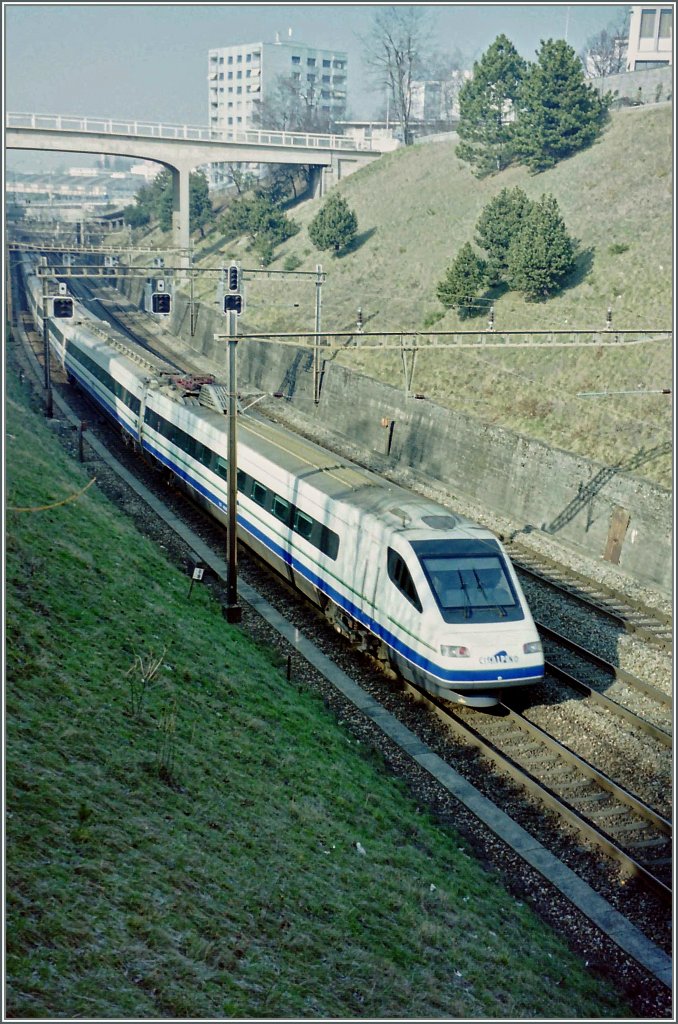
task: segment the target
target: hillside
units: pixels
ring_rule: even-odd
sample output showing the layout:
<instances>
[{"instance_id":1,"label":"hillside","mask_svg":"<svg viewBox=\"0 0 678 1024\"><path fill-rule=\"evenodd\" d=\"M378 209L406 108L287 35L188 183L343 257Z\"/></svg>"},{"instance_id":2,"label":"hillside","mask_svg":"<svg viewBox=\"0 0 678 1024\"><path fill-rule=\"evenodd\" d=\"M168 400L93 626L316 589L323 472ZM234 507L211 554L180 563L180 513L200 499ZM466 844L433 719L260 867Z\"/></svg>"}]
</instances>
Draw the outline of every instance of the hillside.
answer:
<instances>
[{"instance_id":1,"label":"hillside","mask_svg":"<svg viewBox=\"0 0 678 1024\"><path fill-rule=\"evenodd\" d=\"M421 144L385 156L336 185L357 215L360 235L354 250L337 258L313 249L306 229L323 200L306 201L290 211L302 230L278 249L271 270L282 270L285 257L293 254L301 261L298 270L313 271L319 261L328 275L322 294L322 327L333 332L353 329L358 306L362 308L366 331L436 330L486 328L486 317L461 323L453 312L445 313L435 294L437 284L462 244L471 239L482 208L503 188L519 186L534 200L547 191L556 197L566 224L581 245L577 272L562 293L545 303L528 303L513 292L494 297L497 329L603 328L609 306L617 329L666 329L672 327L672 105L663 106L625 109L614 113L604 135L595 145L538 176L516 167L479 182L455 155L456 143ZM413 388L432 400L608 464L618 464L670 488L672 456L652 454L672 440L672 397L640 393L671 387L673 352L667 341L628 348L521 351L474 350L419 354ZM313 330L315 289L311 280L252 277L247 284L247 313L242 322L243 332ZM403 381L400 357L351 350L337 357L357 370L398 385ZM214 233L203 243L204 266L221 265L223 257L240 259L245 268L258 265L243 242L224 242ZM196 293L213 302L213 280L201 279ZM576 396L580 391L634 392L593 398Z\"/></svg>"},{"instance_id":2,"label":"hillside","mask_svg":"<svg viewBox=\"0 0 678 1024\"><path fill-rule=\"evenodd\" d=\"M612 983L570 951L561 937L476 861L462 836L419 806L369 743L359 743L298 673L287 679L282 656L257 638L255 616L246 610L242 629L225 624L221 606L203 583L190 592L187 575L102 493L107 473L101 461L83 467L58 444L55 421L29 406L27 385L12 365L7 388L6 755L7 875L6 1019L307 1019L386 1016L426 1018L603 1018L632 1015Z\"/></svg>"}]
</instances>

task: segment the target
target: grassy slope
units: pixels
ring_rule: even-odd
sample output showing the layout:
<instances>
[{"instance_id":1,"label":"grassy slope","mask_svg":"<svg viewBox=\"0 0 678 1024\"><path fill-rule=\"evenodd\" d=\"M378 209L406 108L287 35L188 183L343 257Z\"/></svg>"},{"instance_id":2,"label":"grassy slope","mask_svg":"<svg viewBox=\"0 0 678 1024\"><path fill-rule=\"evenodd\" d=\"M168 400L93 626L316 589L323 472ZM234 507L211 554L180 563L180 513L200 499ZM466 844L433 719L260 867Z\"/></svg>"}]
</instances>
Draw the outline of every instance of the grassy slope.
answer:
<instances>
[{"instance_id":1,"label":"grassy slope","mask_svg":"<svg viewBox=\"0 0 678 1024\"><path fill-rule=\"evenodd\" d=\"M188 581L92 486L68 503L88 482L87 470L69 459L10 377L6 404L7 454L6 621L7 630L6 783L7 1008L9 1017L170 1018L373 1016L598 1018L630 1015L605 982L587 973L562 942L467 855L457 835L419 811L373 753L358 749L317 696L287 681L276 657L224 622L219 605L199 586L188 601ZM160 669L143 692L141 675L157 662Z\"/></svg>"},{"instance_id":2,"label":"grassy slope","mask_svg":"<svg viewBox=\"0 0 678 1024\"><path fill-rule=\"evenodd\" d=\"M548 191L556 196L569 232L579 239L582 254L577 274L561 294L545 303L527 303L511 292L496 299L496 328L602 328L610 305L616 328L670 328L672 324L672 106L619 110L599 143L540 175L531 175L522 167L479 182L455 155L455 143L421 145L387 155L337 185L359 217L359 246L339 259L312 249L306 229L322 201L308 201L291 211L303 230L279 249L272 269L281 270L285 254L301 258L301 270L312 271L320 261L329 276L323 291L323 327L335 331L352 330L358 305L362 308L367 331L422 330L429 314L443 312L434 290L462 244L471 239L482 208L501 188L519 186L535 200ZM632 470L669 488L672 457L651 452L672 439L672 399L664 395L612 395L601 398L577 398L577 391L631 391L660 389L671 385L673 352L665 342L621 350L479 351L420 354L413 387L435 401L606 463L629 466L642 449L648 458ZM248 283L248 309L243 330L313 330L315 289L310 281L252 278ZM338 357L360 371L399 385L403 376L399 357L352 350ZM220 251L255 267L257 262L241 242L224 242L215 234L208 239L206 264L215 265ZM450 331L461 324L449 311L432 329ZM211 301L215 284L203 278L197 291ZM460 326L485 328L485 317ZM627 251L615 255L613 245L628 245Z\"/></svg>"}]
</instances>

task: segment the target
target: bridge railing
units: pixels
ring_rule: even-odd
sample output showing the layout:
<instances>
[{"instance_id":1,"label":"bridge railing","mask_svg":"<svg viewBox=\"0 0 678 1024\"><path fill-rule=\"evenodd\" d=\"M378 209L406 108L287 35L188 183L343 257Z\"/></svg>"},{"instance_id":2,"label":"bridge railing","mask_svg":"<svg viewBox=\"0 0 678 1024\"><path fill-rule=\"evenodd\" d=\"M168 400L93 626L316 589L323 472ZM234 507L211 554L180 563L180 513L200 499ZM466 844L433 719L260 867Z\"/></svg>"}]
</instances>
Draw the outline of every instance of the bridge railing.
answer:
<instances>
[{"instance_id":1,"label":"bridge railing","mask_svg":"<svg viewBox=\"0 0 678 1024\"><path fill-rule=\"evenodd\" d=\"M273 145L308 148L349 150L370 149L372 144L358 145L352 138L328 134L315 134L262 129L232 130L216 129L206 126L177 125L134 120L121 120L93 117L81 117L66 115L50 115L30 113L6 113L5 122L7 128L106 134L177 140L207 141L253 145Z\"/></svg>"}]
</instances>

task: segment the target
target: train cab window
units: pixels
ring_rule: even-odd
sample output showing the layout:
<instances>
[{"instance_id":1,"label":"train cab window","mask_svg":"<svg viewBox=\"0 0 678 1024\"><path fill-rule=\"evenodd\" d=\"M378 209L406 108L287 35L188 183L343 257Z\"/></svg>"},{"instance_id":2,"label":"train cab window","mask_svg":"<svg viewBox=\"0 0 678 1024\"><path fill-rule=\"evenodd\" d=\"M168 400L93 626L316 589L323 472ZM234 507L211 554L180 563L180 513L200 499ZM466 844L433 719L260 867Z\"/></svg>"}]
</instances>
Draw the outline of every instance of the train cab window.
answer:
<instances>
[{"instance_id":1,"label":"train cab window","mask_svg":"<svg viewBox=\"0 0 678 1024\"><path fill-rule=\"evenodd\" d=\"M417 541L412 544L445 622L456 623L471 621L480 623L523 620L524 613L500 549L494 541L444 539L439 541Z\"/></svg>"},{"instance_id":2,"label":"train cab window","mask_svg":"<svg viewBox=\"0 0 678 1024\"><path fill-rule=\"evenodd\" d=\"M282 498L274 494L273 498L271 510L275 517L286 525L289 525L291 507L289 502Z\"/></svg>"},{"instance_id":3,"label":"train cab window","mask_svg":"<svg viewBox=\"0 0 678 1024\"><path fill-rule=\"evenodd\" d=\"M255 481L253 485L251 497L256 503L262 507L265 506L268 493L267 488L261 484Z\"/></svg>"},{"instance_id":4,"label":"train cab window","mask_svg":"<svg viewBox=\"0 0 678 1024\"><path fill-rule=\"evenodd\" d=\"M387 569L389 577L396 587L420 613L422 610L422 606L415 587L412 577L408 568L402 557L392 549L388 547L387 554Z\"/></svg>"},{"instance_id":5,"label":"train cab window","mask_svg":"<svg viewBox=\"0 0 678 1024\"><path fill-rule=\"evenodd\" d=\"M310 540L313 527L313 520L308 516L296 509L294 513L293 525L293 529L305 539Z\"/></svg>"}]
</instances>

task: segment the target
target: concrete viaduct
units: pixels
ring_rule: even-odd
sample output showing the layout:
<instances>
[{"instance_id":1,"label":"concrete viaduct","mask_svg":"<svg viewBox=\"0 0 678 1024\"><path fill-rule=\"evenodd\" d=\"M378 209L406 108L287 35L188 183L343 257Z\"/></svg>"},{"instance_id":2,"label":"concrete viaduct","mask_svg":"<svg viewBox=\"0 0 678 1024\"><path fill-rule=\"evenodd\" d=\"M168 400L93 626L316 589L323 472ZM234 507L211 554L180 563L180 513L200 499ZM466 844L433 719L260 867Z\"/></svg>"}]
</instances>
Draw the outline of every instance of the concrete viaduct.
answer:
<instances>
[{"instance_id":1,"label":"concrete viaduct","mask_svg":"<svg viewBox=\"0 0 678 1024\"><path fill-rule=\"evenodd\" d=\"M188 253L190 244L189 203L189 174L198 166L214 162L299 164L315 167L315 195L322 195L329 185L381 155L378 150L359 149L354 141L343 136L323 135L281 131L253 130L222 131L204 127L57 115L23 114L5 113L5 148L13 149L109 154L154 161L170 169L173 185L173 244Z\"/></svg>"}]
</instances>

